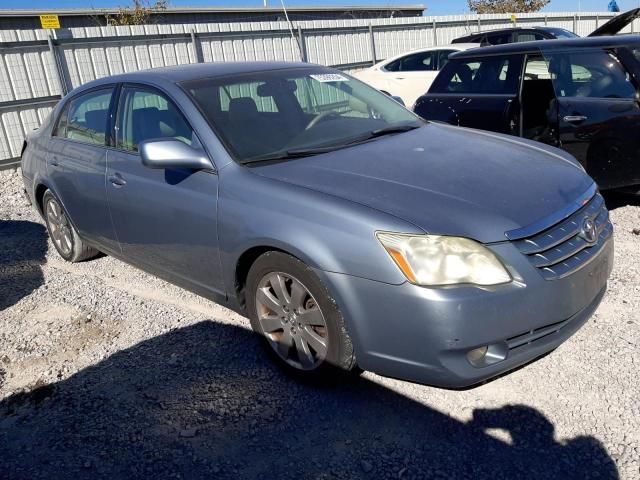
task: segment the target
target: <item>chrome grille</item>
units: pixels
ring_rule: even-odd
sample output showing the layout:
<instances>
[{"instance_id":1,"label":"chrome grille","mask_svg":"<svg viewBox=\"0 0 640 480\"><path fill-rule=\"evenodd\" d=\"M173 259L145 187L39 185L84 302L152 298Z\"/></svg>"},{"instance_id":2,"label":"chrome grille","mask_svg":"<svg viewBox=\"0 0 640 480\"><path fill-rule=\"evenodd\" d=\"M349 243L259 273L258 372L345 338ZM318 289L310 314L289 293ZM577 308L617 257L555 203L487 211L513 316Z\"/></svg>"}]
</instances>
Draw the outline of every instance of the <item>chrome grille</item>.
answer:
<instances>
[{"instance_id":1,"label":"chrome grille","mask_svg":"<svg viewBox=\"0 0 640 480\"><path fill-rule=\"evenodd\" d=\"M552 280L564 277L572 273L587 263L597 254L613 233L613 228L602 196L597 192L588 203L565 219L545 230L527 238L517 240L512 243L525 255L533 266L538 268L544 278L548 280ZM583 230L584 223L587 219L595 222L596 237L594 242L589 242Z\"/></svg>"}]
</instances>

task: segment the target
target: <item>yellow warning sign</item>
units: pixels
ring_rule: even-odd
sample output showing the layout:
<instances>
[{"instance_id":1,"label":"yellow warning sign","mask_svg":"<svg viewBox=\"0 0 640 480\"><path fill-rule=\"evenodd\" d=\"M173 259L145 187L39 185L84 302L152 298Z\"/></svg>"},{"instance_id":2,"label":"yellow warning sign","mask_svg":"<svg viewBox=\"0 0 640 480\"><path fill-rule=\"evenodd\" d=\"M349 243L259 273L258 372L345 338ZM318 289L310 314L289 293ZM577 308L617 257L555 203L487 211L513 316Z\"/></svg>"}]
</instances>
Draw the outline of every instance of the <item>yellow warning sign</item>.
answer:
<instances>
[{"instance_id":1,"label":"yellow warning sign","mask_svg":"<svg viewBox=\"0 0 640 480\"><path fill-rule=\"evenodd\" d=\"M512 23L516 23L517 19L515 14L512 14L511 17L511 21Z\"/></svg>"},{"instance_id":2,"label":"yellow warning sign","mask_svg":"<svg viewBox=\"0 0 640 480\"><path fill-rule=\"evenodd\" d=\"M57 29L61 28L58 15L40 15L41 28L46 29Z\"/></svg>"}]
</instances>

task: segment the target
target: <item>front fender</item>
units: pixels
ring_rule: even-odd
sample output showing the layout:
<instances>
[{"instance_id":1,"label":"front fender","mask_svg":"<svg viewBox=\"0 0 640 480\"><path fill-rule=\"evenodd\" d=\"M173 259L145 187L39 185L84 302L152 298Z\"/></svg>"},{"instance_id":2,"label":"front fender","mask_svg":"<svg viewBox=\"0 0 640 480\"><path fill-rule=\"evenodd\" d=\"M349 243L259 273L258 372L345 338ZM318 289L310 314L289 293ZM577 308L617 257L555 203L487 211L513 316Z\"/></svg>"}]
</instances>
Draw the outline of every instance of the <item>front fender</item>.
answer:
<instances>
[{"instance_id":1,"label":"front fender","mask_svg":"<svg viewBox=\"0 0 640 480\"><path fill-rule=\"evenodd\" d=\"M249 169L234 164L220 172L220 182L218 215L220 255L226 290L231 296L235 295L235 273L238 260L244 252L255 247L266 247L286 251L313 268L329 272L345 274L391 284L405 283L405 278L375 237L377 230L394 231L419 234L424 232L414 225L390 215L356 203L277 180L270 179L256 175Z\"/></svg>"}]
</instances>

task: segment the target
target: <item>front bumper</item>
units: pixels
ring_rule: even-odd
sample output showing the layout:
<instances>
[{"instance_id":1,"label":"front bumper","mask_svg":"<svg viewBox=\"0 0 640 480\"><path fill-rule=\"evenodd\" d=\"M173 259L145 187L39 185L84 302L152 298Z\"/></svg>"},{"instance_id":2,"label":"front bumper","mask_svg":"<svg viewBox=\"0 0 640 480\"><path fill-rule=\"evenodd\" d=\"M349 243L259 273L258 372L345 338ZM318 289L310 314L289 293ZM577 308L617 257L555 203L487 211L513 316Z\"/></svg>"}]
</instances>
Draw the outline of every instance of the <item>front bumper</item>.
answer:
<instances>
[{"instance_id":1,"label":"front bumper","mask_svg":"<svg viewBox=\"0 0 640 480\"><path fill-rule=\"evenodd\" d=\"M526 363L556 348L580 328L594 312L605 294L607 281L613 266L613 237L611 237L593 260L569 276L554 281L544 280L540 274L509 241L491 247L519 276L510 284L487 288L465 286L450 288L425 288L410 284L392 285L335 273L318 272L329 287L344 316L356 351L357 361L362 368L383 375L441 387L458 388L476 384ZM475 367L467 359L467 351L493 343L507 346L504 360L482 367Z\"/></svg>"}]
</instances>

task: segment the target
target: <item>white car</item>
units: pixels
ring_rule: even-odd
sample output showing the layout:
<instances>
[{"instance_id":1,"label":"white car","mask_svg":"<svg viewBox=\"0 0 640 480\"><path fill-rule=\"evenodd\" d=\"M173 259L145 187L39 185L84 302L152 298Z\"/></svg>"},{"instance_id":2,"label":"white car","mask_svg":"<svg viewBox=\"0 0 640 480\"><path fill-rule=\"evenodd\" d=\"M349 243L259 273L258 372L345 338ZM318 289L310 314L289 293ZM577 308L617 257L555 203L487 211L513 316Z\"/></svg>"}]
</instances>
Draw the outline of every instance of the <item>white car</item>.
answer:
<instances>
[{"instance_id":1,"label":"white car","mask_svg":"<svg viewBox=\"0 0 640 480\"><path fill-rule=\"evenodd\" d=\"M378 63L372 67L352 74L357 78L380 90L389 95L401 98L407 108L411 108L417 98L426 93L439 72L448 60L449 55L456 52L480 47L479 43L461 43L427 48L404 53Z\"/></svg>"}]
</instances>

